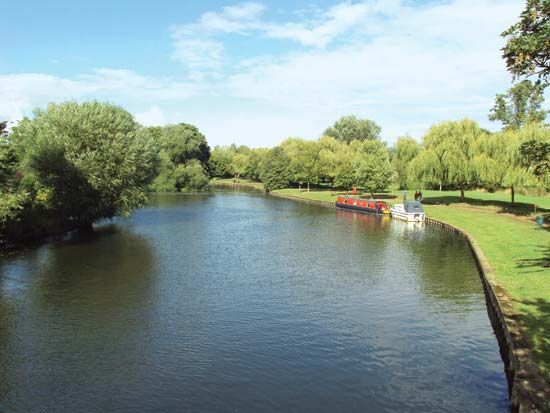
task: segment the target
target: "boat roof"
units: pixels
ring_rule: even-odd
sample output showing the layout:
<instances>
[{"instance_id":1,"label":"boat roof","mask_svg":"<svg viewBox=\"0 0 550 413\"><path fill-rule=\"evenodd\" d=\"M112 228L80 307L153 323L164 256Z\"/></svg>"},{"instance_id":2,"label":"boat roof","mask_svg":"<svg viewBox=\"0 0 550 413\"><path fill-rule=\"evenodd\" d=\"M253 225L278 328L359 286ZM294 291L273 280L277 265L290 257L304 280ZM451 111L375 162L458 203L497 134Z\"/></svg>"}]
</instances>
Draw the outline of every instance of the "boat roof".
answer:
<instances>
[{"instance_id":1,"label":"boat roof","mask_svg":"<svg viewBox=\"0 0 550 413\"><path fill-rule=\"evenodd\" d=\"M405 211L408 213L415 213L424 212L423 207L423 206L420 201L406 201L404 205Z\"/></svg>"}]
</instances>

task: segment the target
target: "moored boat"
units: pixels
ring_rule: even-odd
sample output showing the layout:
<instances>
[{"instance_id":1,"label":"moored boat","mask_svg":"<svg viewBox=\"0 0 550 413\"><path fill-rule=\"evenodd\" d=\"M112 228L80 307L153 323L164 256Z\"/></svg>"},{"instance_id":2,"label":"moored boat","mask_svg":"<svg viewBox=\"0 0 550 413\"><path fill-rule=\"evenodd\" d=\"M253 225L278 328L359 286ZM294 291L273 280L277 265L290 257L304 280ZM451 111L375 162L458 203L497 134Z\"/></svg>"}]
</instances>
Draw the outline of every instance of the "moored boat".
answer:
<instances>
[{"instance_id":1,"label":"moored boat","mask_svg":"<svg viewBox=\"0 0 550 413\"><path fill-rule=\"evenodd\" d=\"M337 208L348 209L353 210L359 212L381 214L389 214L390 210L386 202L378 200L368 200L349 197L343 197L341 196L337 198L335 205Z\"/></svg>"},{"instance_id":2,"label":"moored boat","mask_svg":"<svg viewBox=\"0 0 550 413\"><path fill-rule=\"evenodd\" d=\"M409 222L423 222L425 219L425 214L422 205L420 201L408 201L403 204L395 204L390 210L392 218L403 220Z\"/></svg>"}]
</instances>

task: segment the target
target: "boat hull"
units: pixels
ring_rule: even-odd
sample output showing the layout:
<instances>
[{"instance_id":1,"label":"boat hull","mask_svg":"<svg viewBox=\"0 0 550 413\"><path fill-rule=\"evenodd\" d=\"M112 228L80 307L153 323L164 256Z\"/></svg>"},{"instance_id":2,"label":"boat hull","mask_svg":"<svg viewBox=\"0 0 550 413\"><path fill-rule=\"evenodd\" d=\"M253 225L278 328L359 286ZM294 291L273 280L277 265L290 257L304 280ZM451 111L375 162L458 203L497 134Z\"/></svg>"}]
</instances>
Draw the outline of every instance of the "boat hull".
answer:
<instances>
[{"instance_id":1,"label":"boat hull","mask_svg":"<svg viewBox=\"0 0 550 413\"><path fill-rule=\"evenodd\" d=\"M366 207L354 205L340 203L336 202L335 204L336 208L350 210L363 213L368 213L380 215L388 215L389 213L388 211L384 212L383 210Z\"/></svg>"},{"instance_id":2,"label":"boat hull","mask_svg":"<svg viewBox=\"0 0 550 413\"><path fill-rule=\"evenodd\" d=\"M392 218L393 218L401 220L408 222L424 222L425 220L425 213L409 213L401 211L397 211L393 209L390 209L391 214Z\"/></svg>"}]
</instances>

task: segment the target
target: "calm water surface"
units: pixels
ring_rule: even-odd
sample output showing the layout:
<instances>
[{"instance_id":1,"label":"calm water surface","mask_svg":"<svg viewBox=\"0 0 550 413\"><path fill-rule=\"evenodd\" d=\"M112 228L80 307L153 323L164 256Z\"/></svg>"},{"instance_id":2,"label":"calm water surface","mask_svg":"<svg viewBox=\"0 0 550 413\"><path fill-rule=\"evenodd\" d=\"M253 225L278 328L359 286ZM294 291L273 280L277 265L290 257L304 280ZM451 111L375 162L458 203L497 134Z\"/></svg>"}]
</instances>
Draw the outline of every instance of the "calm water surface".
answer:
<instances>
[{"instance_id":1,"label":"calm water surface","mask_svg":"<svg viewBox=\"0 0 550 413\"><path fill-rule=\"evenodd\" d=\"M230 192L205 195L163 195L131 218L99 226L95 234L78 236L0 259L0 411L127 412L150 411L250 412L283 411L334 412L507 412L507 387L497 343L488 318L480 279L466 242L434 227L419 228L379 217L316 207L255 194Z\"/></svg>"}]
</instances>

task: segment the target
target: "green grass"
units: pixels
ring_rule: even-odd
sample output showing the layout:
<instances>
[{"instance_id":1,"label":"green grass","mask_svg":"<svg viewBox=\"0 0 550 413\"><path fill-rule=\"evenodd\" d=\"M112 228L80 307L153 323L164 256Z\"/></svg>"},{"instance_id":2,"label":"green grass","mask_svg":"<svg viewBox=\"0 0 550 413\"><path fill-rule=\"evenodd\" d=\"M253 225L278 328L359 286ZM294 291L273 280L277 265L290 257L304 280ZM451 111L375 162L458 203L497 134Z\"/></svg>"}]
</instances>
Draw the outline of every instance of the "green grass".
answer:
<instances>
[{"instance_id":1,"label":"green grass","mask_svg":"<svg viewBox=\"0 0 550 413\"><path fill-rule=\"evenodd\" d=\"M523 211L522 205L512 206L506 201L508 194L498 193L466 192L466 202L460 203L459 193L453 192L423 191L426 213L431 217L442 220L466 231L474 237L485 254L495 272L496 280L506 289L528 338L531 342L536 360L547 379L550 380L550 268L543 267L544 262L550 262L550 232L546 229L538 228L533 222L513 215L527 215L531 211ZM317 190L308 192L295 189L283 189L275 192L316 200L334 202L337 196L345 192L325 190ZM527 204L536 204L545 209L550 209L550 199L519 195L515 201ZM400 202L403 191L386 194L376 194L380 198L390 198L389 202ZM408 191L409 196L414 195L414 191ZM503 214L499 212L510 212L513 214Z\"/></svg>"},{"instance_id":2,"label":"green grass","mask_svg":"<svg viewBox=\"0 0 550 413\"><path fill-rule=\"evenodd\" d=\"M249 187L260 190L263 190L264 188L262 183L244 179L235 180L232 178L221 179L215 178L210 181L210 185L213 186L241 185L245 187Z\"/></svg>"}]
</instances>

